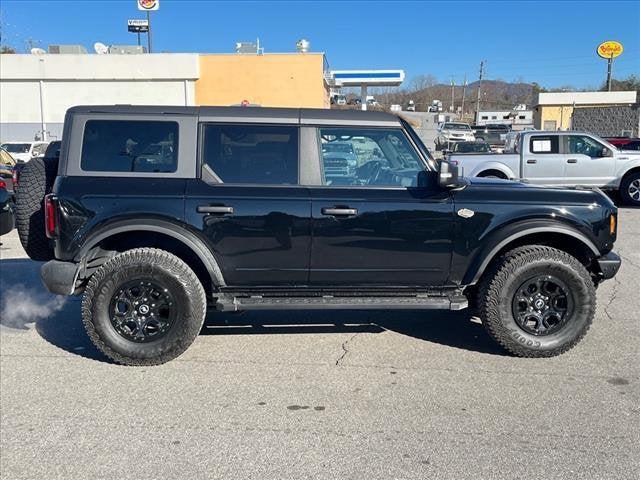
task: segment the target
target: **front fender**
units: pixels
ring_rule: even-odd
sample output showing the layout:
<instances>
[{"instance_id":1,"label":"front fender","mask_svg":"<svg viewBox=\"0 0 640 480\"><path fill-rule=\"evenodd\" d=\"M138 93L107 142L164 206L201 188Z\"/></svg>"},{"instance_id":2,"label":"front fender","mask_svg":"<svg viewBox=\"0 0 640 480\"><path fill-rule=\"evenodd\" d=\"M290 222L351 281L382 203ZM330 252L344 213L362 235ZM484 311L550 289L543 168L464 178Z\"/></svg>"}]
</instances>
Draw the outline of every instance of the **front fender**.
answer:
<instances>
[{"instance_id":1,"label":"front fender","mask_svg":"<svg viewBox=\"0 0 640 480\"><path fill-rule=\"evenodd\" d=\"M581 232L569 225L546 219L538 219L513 223L502 227L488 235L483 246L475 255L469 265L463 278L462 285L475 285L490 263L502 249L511 243L526 236L545 233L563 235L575 242L579 242L591 251L596 258L602 255L594 242Z\"/></svg>"}]
</instances>

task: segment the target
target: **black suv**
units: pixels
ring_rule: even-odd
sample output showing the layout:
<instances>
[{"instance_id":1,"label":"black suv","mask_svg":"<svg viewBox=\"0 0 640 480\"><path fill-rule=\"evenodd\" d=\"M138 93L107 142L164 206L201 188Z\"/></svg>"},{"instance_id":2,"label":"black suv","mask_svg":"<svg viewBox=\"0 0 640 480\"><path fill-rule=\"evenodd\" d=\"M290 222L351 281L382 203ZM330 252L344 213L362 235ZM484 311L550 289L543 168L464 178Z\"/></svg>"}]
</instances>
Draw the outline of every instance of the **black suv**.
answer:
<instances>
[{"instance_id":1,"label":"black suv","mask_svg":"<svg viewBox=\"0 0 640 480\"><path fill-rule=\"evenodd\" d=\"M70 108L66 117L59 165L33 160L24 170L17 202L22 215L43 216L45 232L37 222L22 222L21 239L31 258L50 259L42 268L42 277L50 292L69 295L83 293L82 316L88 334L98 348L115 361L131 365L160 364L178 356L194 341L202 326L208 306L224 311L259 309L464 309L471 304L494 339L515 355L533 357L555 356L574 346L585 334L595 314L595 289L599 282L616 274L621 260L611 251L616 237L616 206L598 190L546 188L499 180L458 178L456 168L444 160L438 166L411 127L398 116L377 112L272 108L88 106ZM354 153L353 165L338 177L327 173L335 159L333 143Z\"/></svg>"}]
</instances>

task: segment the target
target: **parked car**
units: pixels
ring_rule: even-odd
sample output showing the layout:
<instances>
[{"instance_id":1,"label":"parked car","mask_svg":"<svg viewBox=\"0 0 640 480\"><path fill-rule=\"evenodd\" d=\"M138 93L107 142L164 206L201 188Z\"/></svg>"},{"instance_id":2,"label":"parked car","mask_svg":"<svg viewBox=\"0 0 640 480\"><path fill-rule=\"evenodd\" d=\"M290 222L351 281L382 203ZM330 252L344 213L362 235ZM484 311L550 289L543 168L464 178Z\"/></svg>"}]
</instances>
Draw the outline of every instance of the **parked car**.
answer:
<instances>
[{"instance_id":1,"label":"parked car","mask_svg":"<svg viewBox=\"0 0 640 480\"><path fill-rule=\"evenodd\" d=\"M473 130L476 140L481 140L486 142L493 147L504 147L506 141L506 137L510 130L509 126L496 124L497 125L474 125L470 128Z\"/></svg>"},{"instance_id":2,"label":"parked car","mask_svg":"<svg viewBox=\"0 0 640 480\"><path fill-rule=\"evenodd\" d=\"M13 192L13 174L16 162L13 158L7 151L0 147L0 179L4 181L8 191Z\"/></svg>"},{"instance_id":3,"label":"parked car","mask_svg":"<svg viewBox=\"0 0 640 480\"><path fill-rule=\"evenodd\" d=\"M620 147L618 148L622 151L640 151L640 140L634 140L628 143L627 143Z\"/></svg>"},{"instance_id":4,"label":"parked car","mask_svg":"<svg viewBox=\"0 0 640 480\"><path fill-rule=\"evenodd\" d=\"M46 150L43 158L46 162L51 161L55 161L57 164L60 154L61 144L61 140L56 140L49 143ZM22 171L27 164L23 162L19 162L13 167L12 177L13 189L17 190L20 180L20 175Z\"/></svg>"},{"instance_id":5,"label":"parked car","mask_svg":"<svg viewBox=\"0 0 640 480\"><path fill-rule=\"evenodd\" d=\"M36 158L25 167L17 194L18 231L29 256L47 261L40 270L45 286L55 294L83 294L81 313L88 336L101 351L117 362L130 365L160 364L178 356L194 341L201 329L208 306L224 311L275 309L462 309L472 302L489 334L508 351L524 357L546 357L561 354L579 343L595 317L596 285L616 274L621 260L612 250L616 238L617 208L599 189L543 188L520 183L458 177L457 168L444 160L438 166L408 122L390 113L338 110L196 107L87 106L70 108L66 114L62 154L58 166ZM364 160L350 181L332 186L319 139L352 143ZM173 168L157 172L137 171L135 157L151 144L173 144Z\"/></svg>"},{"instance_id":6,"label":"parked car","mask_svg":"<svg viewBox=\"0 0 640 480\"><path fill-rule=\"evenodd\" d=\"M452 144L450 151L445 151L446 153L453 154L470 154L491 153L492 151L491 147L488 142L475 140L475 141L456 142Z\"/></svg>"},{"instance_id":7,"label":"parked car","mask_svg":"<svg viewBox=\"0 0 640 480\"><path fill-rule=\"evenodd\" d=\"M322 151L324 171L325 176L332 185L340 182L349 181L356 173L357 163L358 159L354 151L352 142L336 141L325 141L323 138L322 147Z\"/></svg>"},{"instance_id":8,"label":"parked car","mask_svg":"<svg viewBox=\"0 0 640 480\"><path fill-rule=\"evenodd\" d=\"M345 105L347 104L347 100L345 95L341 94L334 94L331 98L331 104L341 105Z\"/></svg>"},{"instance_id":9,"label":"parked car","mask_svg":"<svg viewBox=\"0 0 640 480\"><path fill-rule=\"evenodd\" d=\"M4 178L0 178L0 235L4 235L12 231L15 225L14 210L14 201L12 192L8 190L6 182Z\"/></svg>"},{"instance_id":10,"label":"parked car","mask_svg":"<svg viewBox=\"0 0 640 480\"><path fill-rule=\"evenodd\" d=\"M640 205L640 152L622 151L599 137L587 133L567 131L526 131L520 133L518 137L519 141L515 149L516 153L508 154L492 154L472 156L458 155L451 155L450 160L463 168L466 175L474 177L495 177L507 179L522 179L534 184L564 186L586 186L597 187L607 190L618 190L624 202L631 205Z\"/></svg>"},{"instance_id":11,"label":"parked car","mask_svg":"<svg viewBox=\"0 0 640 480\"><path fill-rule=\"evenodd\" d=\"M635 141L640 141L640 138L626 137L606 137L603 139L620 149L626 149L625 147L629 144Z\"/></svg>"},{"instance_id":12,"label":"parked car","mask_svg":"<svg viewBox=\"0 0 640 480\"><path fill-rule=\"evenodd\" d=\"M11 154L14 159L18 162L27 162L34 158L42 157L49 142L6 142L2 143L1 147Z\"/></svg>"},{"instance_id":13,"label":"parked car","mask_svg":"<svg viewBox=\"0 0 640 480\"><path fill-rule=\"evenodd\" d=\"M446 149L450 150L453 143L464 141L475 141L475 136L469 125L469 124L457 122L444 122L439 126L435 143L436 150Z\"/></svg>"}]
</instances>

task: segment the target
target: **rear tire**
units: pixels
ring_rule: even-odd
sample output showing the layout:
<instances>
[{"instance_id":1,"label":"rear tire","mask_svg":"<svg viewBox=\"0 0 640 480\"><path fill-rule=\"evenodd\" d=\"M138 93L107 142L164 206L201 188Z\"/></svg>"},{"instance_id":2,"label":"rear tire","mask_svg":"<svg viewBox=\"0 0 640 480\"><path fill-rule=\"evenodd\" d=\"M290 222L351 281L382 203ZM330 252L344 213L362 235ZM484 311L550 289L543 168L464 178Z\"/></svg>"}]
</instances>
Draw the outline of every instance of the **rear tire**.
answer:
<instances>
[{"instance_id":1,"label":"rear tire","mask_svg":"<svg viewBox=\"0 0 640 480\"><path fill-rule=\"evenodd\" d=\"M536 245L517 248L505 254L496 261L480 285L478 300L480 317L489 335L509 352L520 357L550 357L562 354L578 344L589 329L596 311L596 297L595 288L588 272L578 260L567 253L550 247Z\"/></svg>"},{"instance_id":2,"label":"rear tire","mask_svg":"<svg viewBox=\"0 0 640 480\"><path fill-rule=\"evenodd\" d=\"M640 206L640 171L636 171L625 176L622 181L620 187L620 195L623 201L627 205Z\"/></svg>"},{"instance_id":3,"label":"rear tire","mask_svg":"<svg viewBox=\"0 0 640 480\"><path fill-rule=\"evenodd\" d=\"M28 162L21 172L19 185L16 191L16 225L21 243L28 256L33 260L46 261L53 258L53 251L45 232L43 199L50 192L57 173L58 164L57 160L47 160L40 158L35 158Z\"/></svg>"},{"instance_id":4,"label":"rear tire","mask_svg":"<svg viewBox=\"0 0 640 480\"><path fill-rule=\"evenodd\" d=\"M101 266L91 278L85 290L82 305L83 322L88 335L97 348L117 363L133 366L163 364L181 355L193 342L202 328L206 311L206 296L201 283L191 268L179 258L165 251L151 248L140 248L127 251L114 257Z\"/></svg>"}]
</instances>

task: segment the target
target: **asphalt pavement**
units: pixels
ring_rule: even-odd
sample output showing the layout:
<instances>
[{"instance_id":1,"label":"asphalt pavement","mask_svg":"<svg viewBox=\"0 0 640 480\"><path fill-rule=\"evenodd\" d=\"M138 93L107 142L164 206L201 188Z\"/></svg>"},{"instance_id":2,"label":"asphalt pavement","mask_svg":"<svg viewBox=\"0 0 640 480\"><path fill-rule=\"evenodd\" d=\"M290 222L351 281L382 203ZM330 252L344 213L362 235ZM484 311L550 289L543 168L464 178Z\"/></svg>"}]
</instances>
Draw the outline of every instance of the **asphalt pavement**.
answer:
<instances>
[{"instance_id":1,"label":"asphalt pavement","mask_svg":"<svg viewBox=\"0 0 640 480\"><path fill-rule=\"evenodd\" d=\"M519 359L506 354L488 338L478 320L465 312L369 311L211 313L195 344L181 358L159 367L131 368L112 364L93 348L81 326L79 298L65 299L47 294L38 277L39 264L27 259L14 232L1 238L0 255L0 475L1 479L306 479L557 479L640 479L640 209L621 209L616 249L624 258L618 277L599 286L597 318L585 339L572 351L552 359Z\"/></svg>"}]
</instances>

